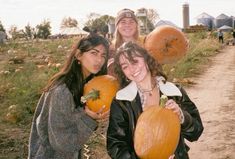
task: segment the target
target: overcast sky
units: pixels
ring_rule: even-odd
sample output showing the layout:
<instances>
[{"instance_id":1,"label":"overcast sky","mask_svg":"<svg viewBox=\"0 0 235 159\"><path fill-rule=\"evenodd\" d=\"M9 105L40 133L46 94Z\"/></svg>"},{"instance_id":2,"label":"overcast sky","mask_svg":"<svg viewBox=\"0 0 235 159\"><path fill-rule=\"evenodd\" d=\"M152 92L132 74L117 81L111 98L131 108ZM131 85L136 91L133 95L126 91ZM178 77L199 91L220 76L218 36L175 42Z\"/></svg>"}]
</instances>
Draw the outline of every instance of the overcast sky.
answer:
<instances>
[{"instance_id":1,"label":"overcast sky","mask_svg":"<svg viewBox=\"0 0 235 159\"><path fill-rule=\"evenodd\" d=\"M215 18L222 13L223 13L229 16L235 16L235 0L0 0L0 20L7 31L11 25L15 25L22 30L28 23L33 27L41 23L45 19L49 19L51 23L52 29L52 33L58 33L60 28L60 23L64 17L68 17L75 18L78 22L81 28L86 21L87 15L92 12L98 13L102 15L109 14L107 15L115 16L118 11L123 8L129 8L135 11L140 8L155 9L163 20L167 20L171 21L180 27L182 27L182 6L185 2L189 3L190 11L190 25L196 24L196 17L203 12L207 13Z\"/></svg>"}]
</instances>

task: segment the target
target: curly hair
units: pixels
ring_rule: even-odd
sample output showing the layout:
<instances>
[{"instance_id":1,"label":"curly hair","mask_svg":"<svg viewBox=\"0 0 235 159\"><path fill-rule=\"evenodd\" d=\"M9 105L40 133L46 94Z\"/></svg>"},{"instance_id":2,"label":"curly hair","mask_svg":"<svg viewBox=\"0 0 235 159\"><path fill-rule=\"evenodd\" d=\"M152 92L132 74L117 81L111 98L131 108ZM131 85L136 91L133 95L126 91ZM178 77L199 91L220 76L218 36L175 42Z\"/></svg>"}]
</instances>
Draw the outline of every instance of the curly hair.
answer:
<instances>
[{"instance_id":1,"label":"curly hair","mask_svg":"<svg viewBox=\"0 0 235 159\"><path fill-rule=\"evenodd\" d=\"M130 82L126 77L124 73L120 64L120 56L123 56L128 59L131 63L135 63L136 62L134 58L135 57L143 57L146 64L147 64L148 68L149 69L152 76L153 77L159 76L163 76L166 80L167 79L166 75L162 72L162 68L160 64L158 64L157 60L156 60L147 52L148 51L136 43L134 42L126 42L118 48L114 57L114 71L117 76L119 82L121 87L122 88L129 84Z\"/></svg>"}]
</instances>

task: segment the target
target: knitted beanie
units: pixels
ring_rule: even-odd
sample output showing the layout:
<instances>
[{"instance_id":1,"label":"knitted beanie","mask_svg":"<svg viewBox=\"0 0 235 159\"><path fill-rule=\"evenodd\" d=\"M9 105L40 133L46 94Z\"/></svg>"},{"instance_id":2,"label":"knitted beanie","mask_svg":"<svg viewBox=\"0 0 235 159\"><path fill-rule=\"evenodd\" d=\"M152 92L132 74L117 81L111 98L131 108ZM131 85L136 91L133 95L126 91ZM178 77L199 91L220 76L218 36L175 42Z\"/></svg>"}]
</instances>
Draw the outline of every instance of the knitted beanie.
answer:
<instances>
[{"instance_id":1,"label":"knitted beanie","mask_svg":"<svg viewBox=\"0 0 235 159\"><path fill-rule=\"evenodd\" d=\"M120 20L124 18L131 18L137 22L135 23L138 23L137 19L134 13L135 12L129 9L125 9L127 8L120 10L117 14L117 15L115 19L115 26L117 26Z\"/></svg>"}]
</instances>

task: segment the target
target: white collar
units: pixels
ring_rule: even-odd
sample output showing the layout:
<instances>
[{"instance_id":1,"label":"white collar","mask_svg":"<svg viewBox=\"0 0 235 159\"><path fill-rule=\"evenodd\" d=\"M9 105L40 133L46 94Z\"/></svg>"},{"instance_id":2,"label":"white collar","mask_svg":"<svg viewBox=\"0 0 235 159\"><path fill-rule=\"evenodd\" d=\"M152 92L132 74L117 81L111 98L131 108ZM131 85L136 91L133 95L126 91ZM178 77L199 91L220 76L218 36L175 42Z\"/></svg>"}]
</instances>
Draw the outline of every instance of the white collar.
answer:
<instances>
[{"instance_id":1,"label":"white collar","mask_svg":"<svg viewBox=\"0 0 235 159\"><path fill-rule=\"evenodd\" d=\"M178 88L173 83L169 82L162 82L165 80L162 76L158 76L156 79L159 85L159 86L161 93L167 96L182 96L182 94ZM136 97L138 90L136 83L133 80L131 83L122 89L117 92L116 95L116 99L121 100L125 100L132 101Z\"/></svg>"}]
</instances>

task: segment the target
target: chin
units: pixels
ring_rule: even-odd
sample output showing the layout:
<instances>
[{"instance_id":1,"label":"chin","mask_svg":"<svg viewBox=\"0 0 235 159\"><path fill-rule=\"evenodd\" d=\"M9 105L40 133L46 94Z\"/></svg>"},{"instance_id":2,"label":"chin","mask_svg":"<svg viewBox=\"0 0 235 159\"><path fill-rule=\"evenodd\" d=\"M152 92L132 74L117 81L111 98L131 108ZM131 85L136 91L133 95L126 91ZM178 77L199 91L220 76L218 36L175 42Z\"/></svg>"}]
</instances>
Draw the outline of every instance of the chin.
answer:
<instances>
[{"instance_id":1,"label":"chin","mask_svg":"<svg viewBox=\"0 0 235 159\"><path fill-rule=\"evenodd\" d=\"M97 70L95 71L90 72L93 74L97 74L100 70Z\"/></svg>"}]
</instances>

